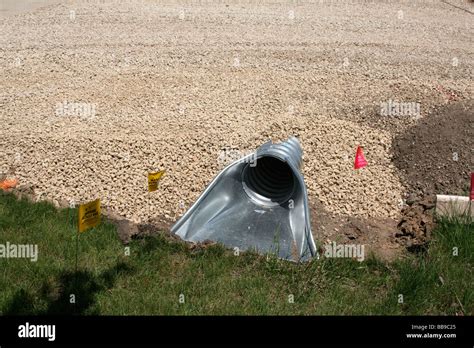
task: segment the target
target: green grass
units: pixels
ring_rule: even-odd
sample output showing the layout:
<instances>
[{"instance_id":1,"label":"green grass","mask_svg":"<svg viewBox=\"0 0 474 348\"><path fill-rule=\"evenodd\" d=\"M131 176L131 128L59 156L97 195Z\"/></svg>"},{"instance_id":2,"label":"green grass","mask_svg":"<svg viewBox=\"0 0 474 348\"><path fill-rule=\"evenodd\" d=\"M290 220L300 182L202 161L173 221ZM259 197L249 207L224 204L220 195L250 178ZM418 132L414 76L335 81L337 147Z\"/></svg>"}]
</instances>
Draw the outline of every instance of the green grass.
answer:
<instances>
[{"instance_id":1,"label":"green grass","mask_svg":"<svg viewBox=\"0 0 474 348\"><path fill-rule=\"evenodd\" d=\"M77 211L73 209L58 210L47 203L31 203L25 200L18 200L11 194L0 193L0 243L38 244L39 256L37 263L26 259L0 259L0 314L88 314L131 315L159 314L208 315L248 314L253 315L322 315L473 314L474 304L473 278L474 255L474 224L468 219L440 220L428 251L391 263L386 263L370 256L363 262L345 259L322 259L299 264L247 253L235 256L232 251L217 245L202 249L191 250L184 242L177 242L164 235L131 241L130 256L126 256L124 247L116 236L115 227L107 222L79 236L79 271L75 272L76 222ZM69 303L71 293L76 295L76 305ZM453 247L458 247L458 256L453 256ZM399 294L403 295L403 303L398 303ZM184 303L179 302L180 294L184 295ZM289 303L290 295L294 296L294 303Z\"/></svg>"}]
</instances>

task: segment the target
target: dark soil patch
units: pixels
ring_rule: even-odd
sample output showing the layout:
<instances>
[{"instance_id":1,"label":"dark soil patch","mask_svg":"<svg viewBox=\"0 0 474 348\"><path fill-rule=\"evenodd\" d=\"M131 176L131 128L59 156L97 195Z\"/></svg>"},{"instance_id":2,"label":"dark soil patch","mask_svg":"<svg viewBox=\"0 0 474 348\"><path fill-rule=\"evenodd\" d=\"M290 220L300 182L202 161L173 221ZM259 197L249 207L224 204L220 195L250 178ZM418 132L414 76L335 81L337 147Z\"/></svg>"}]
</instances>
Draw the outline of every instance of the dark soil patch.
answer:
<instances>
[{"instance_id":1,"label":"dark soil patch","mask_svg":"<svg viewBox=\"0 0 474 348\"><path fill-rule=\"evenodd\" d=\"M402 181L407 189L406 201L407 205L402 211L402 215L396 234L396 240L409 250L418 251L423 251L429 243L434 225L434 210L437 194L468 195L470 180L470 174L473 170L473 163L474 137L473 126L474 102L470 100L446 105L430 116L420 120L416 125L395 137L393 144L394 163L400 171Z\"/></svg>"},{"instance_id":2,"label":"dark soil patch","mask_svg":"<svg viewBox=\"0 0 474 348\"><path fill-rule=\"evenodd\" d=\"M410 199L420 199L427 195L440 194L466 195L469 189L470 179L470 174L473 170L474 150L474 103L471 99L457 103L449 104L441 108L438 113L422 119L414 126L403 133L395 137L393 144L393 153L394 163L402 174L401 178L410 195L415 195Z\"/></svg>"}]
</instances>

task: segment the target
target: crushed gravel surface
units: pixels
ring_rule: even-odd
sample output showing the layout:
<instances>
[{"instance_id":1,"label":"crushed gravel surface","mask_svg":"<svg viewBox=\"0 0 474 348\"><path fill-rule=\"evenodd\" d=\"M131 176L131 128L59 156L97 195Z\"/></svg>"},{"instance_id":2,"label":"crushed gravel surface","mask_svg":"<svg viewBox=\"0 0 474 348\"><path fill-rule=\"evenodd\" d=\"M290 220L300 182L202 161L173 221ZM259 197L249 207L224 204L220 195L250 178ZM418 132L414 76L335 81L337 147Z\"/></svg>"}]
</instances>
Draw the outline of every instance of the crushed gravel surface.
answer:
<instances>
[{"instance_id":1,"label":"crushed gravel surface","mask_svg":"<svg viewBox=\"0 0 474 348\"><path fill-rule=\"evenodd\" d=\"M246 154L269 139L280 141L294 135L299 137L304 150L303 171L311 200L318 198L330 214L369 218L398 218L401 211L400 201L409 189L399 168L394 165L392 146L394 137L403 134L429 115L438 106L472 98L474 46L472 15L442 2L418 1L409 2L317 1L303 4L286 1L233 2L157 1L106 1L68 1L0 19L0 119L0 172L18 177L21 185L33 186L37 199L80 202L101 198L103 205L115 213L136 222L144 222L158 216L173 222L188 208L222 167L222 154L231 150ZM381 102L420 103L419 115L380 115ZM157 192L147 193L147 172L163 169L167 171ZM356 173L352 167L357 145L362 146L369 165ZM459 2L459 6L470 7L469 3Z\"/></svg>"}]
</instances>

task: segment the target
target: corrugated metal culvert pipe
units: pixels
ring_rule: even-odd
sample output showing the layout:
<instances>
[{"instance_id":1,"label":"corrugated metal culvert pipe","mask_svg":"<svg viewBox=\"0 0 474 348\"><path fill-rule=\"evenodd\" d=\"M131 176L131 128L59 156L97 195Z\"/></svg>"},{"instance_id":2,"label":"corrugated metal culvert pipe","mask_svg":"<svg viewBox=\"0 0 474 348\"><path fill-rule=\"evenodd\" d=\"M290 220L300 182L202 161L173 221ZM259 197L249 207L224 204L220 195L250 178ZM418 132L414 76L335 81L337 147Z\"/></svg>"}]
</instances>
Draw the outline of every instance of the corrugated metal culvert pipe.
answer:
<instances>
[{"instance_id":1,"label":"corrugated metal culvert pipe","mask_svg":"<svg viewBox=\"0 0 474 348\"><path fill-rule=\"evenodd\" d=\"M302 150L297 138L293 137L282 143L274 144L270 141L259 147L256 152L234 162L221 171L192 206L172 228L171 231L186 241L201 242L207 240L215 241L240 250L252 250L263 254L272 253L283 259L298 261L307 260L316 255L316 247L311 233L310 216L306 187L300 169L302 158Z\"/></svg>"}]
</instances>

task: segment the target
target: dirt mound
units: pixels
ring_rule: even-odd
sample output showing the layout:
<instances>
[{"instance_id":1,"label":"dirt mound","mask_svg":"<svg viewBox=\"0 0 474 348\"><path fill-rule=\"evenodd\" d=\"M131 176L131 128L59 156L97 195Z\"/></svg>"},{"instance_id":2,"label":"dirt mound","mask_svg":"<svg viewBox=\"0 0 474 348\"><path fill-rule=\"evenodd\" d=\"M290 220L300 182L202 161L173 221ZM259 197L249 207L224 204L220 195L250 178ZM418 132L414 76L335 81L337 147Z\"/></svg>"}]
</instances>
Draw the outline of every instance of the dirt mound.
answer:
<instances>
[{"instance_id":1,"label":"dirt mound","mask_svg":"<svg viewBox=\"0 0 474 348\"><path fill-rule=\"evenodd\" d=\"M408 206L402 210L402 217L398 225L398 231L395 233L396 241L402 245L406 246L408 250L414 252L425 249L429 242L434 225L434 218L435 196L431 195L420 201L408 201Z\"/></svg>"},{"instance_id":2,"label":"dirt mound","mask_svg":"<svg viewBox=\"0 0 474 348\"><path fill-rule=\"evenodd\" d=\"M422 119L413 127L395 137L392 148L394 153L393 159L394 163L400 170L402 174L402 179L410 194L420 198L429 194L455 194L464 195L468 192L470 174L473 170L473 155L474 143L473 120L474 103L471 99L442 107L437 113Z\"/></svg>"}]
</instances>

